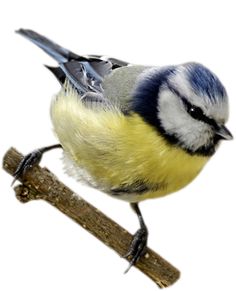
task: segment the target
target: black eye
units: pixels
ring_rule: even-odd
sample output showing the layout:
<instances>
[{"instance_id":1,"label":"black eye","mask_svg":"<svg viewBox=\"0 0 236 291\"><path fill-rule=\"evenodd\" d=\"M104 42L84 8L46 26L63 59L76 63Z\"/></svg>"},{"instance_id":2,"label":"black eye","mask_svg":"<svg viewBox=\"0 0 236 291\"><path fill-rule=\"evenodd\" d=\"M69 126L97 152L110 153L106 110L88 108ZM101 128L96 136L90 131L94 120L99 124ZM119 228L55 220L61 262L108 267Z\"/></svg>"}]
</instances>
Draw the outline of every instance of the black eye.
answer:
<instances>
[{"instance_id":1,"label":"black eye","mask_svg":"<svg viewBox=\"0 0 236 291\"><path fill-rule=\"evenodd\" d=\"M189 107L188 105L187 111L194 119L203 120L204 116L204 114L201 108L191 105Z\"/></svg>"},{"instance_id":2,"label":"black eye","mask_svg":"<svg viewBox=\"0 0 236 291\"><path fill-rule=\"evenodd\" d=\"M202 109L196 106L191 104L190 102L186 100L187 99L183 97L181 98L185 106L186 110L192 118L203 121L205 121L206 117L204 114Z\"/></svg>"}]
</instances>

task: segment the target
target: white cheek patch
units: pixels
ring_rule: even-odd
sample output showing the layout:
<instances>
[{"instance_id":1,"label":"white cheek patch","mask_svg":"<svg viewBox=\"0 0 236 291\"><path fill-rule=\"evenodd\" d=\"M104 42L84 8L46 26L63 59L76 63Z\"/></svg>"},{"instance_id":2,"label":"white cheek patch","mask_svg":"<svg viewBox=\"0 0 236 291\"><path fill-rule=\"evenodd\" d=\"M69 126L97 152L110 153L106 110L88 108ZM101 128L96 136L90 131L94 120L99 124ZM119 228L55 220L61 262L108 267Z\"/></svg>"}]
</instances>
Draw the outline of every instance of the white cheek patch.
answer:
<instances>
[{"instance_id":1,"label":"white cheek patch","mask_svg":"<svg viewBox=\"0 0 236 291\"><path fill-rule=\"evenodd\" d=\"M179 140L179 144L193 151L209 143L209 140L212 136L212 131L210 127L206 124L200 121L194 119L187 113L185 108L180 98L173 93L167 88L163 88L160 92L158 102L158 117L160 121L162 126L167 133L175 136Z\"/></svg>"}]
</instances>

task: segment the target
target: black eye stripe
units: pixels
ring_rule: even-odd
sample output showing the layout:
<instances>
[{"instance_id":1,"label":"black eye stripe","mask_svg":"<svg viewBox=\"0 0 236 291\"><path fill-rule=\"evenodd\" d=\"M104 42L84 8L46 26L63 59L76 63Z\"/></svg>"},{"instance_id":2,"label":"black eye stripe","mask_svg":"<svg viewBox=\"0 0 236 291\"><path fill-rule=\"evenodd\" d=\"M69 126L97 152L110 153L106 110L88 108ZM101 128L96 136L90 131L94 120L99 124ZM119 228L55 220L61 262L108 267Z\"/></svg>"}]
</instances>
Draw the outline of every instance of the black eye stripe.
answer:
<instances>
[{"instance_id":1,"label":"black eye stripe","mask_svg":"<svg viewBox=\"0 0 236 291\"><path fill-rule=\"evenodd\" d=\"M210 125L215 128L217 128L218 127L216 121L213 119L206 116L201 108L191 104L179 91L174 88L169 84L167 84L168 87L170 91L171 91L179 97L182 101L187 111L191 117L195 119L206 123Z\"/></svg>"}]
</instances>

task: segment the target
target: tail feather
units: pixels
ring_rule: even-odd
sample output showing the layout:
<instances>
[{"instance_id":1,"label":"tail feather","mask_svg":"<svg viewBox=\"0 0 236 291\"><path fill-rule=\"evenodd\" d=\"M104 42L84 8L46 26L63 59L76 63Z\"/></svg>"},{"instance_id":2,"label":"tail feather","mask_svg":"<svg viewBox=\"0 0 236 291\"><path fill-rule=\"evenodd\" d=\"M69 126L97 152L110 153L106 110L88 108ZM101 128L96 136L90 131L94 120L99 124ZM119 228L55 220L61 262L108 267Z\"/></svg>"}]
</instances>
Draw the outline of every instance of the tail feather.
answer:
<instances>
[{"instance_id":1,"label":"tail feather","mask_svg":"<svg viewBox=\"0 0 236 291\"><path fill-rule=\"evenodd\" d=\"M76 59L83 60L86 58L81 57L65 48L62 47L54 42L43 36L31 30L25 29L20 29L15 32L25 37L31 41L43 50L53 58L59 63L70 61L72 59Z\"/></svg>"}]
</instances>

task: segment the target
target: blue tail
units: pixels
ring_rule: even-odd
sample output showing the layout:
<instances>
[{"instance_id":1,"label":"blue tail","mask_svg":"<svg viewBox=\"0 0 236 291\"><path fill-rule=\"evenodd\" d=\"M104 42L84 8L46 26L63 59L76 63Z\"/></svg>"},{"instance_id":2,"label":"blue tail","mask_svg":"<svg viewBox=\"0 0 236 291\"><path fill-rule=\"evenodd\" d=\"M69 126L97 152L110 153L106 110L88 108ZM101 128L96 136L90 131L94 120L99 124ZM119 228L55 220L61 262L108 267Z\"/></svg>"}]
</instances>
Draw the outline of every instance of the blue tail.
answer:
<instances>
[{"instance_id":1,"label":"blue tail","mask_svg":"<svg viewBox=\"0 0 236 291\"><path fill-rule=\"evenodd\" d=\"M15 32L25 37L31 41L43 50L53 58L59 63L63 63L71 60L72 59L78 59L82 60L81 57L74 53L60 46L54 42L43 36L31 30L25 29L20 29Z\"/></svg>"}]
</instances>

